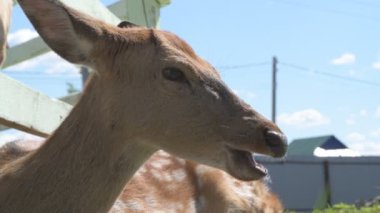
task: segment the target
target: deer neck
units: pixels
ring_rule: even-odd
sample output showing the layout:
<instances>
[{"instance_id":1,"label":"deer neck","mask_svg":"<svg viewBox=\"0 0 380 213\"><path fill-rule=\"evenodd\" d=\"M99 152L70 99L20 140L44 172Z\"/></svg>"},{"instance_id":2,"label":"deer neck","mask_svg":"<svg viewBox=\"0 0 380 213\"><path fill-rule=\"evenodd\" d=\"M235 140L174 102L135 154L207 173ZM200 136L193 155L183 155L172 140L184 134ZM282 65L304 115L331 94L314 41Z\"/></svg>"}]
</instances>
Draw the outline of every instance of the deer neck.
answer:
<instances>
[{"instance_id":1,"label":"deer neck","mask_svg":"<svg viewBox=\"0 0 380 213\"><path fill-rule=\"evenodd\" d=\"M100 91L103 87L89 85L88 91L83 96L81 100L62 124L40 149L6 168L7 177L0 177L0 207L2 201L16 208L12 212L57 212L57 208L69 212L106 212L112 205L128 181L139 167L149 158L155 150L141 142L131 138L126 130L118 125L123 122L115 123L117 118L113 114L112 106L104 107L107 95L101 95ZM22 206L26 206L29 208L24 210ZM3 186L8 186L5 190Z\"/></svg>"}]
</instances>

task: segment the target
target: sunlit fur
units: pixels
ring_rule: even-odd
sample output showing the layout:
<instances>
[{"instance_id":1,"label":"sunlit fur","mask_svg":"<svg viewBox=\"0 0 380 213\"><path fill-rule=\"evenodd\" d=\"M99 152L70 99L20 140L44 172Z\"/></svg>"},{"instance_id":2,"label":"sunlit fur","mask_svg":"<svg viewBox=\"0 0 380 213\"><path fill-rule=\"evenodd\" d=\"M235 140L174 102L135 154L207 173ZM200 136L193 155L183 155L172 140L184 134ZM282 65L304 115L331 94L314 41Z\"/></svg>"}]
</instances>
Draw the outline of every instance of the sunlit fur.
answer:
<instances>
[{"instance_id":1,"label":"sunlit fur","mask_svg":"<svg viewBox=\"0 0 380 213\"><path fill-rule=\"evenodd\" d=\"M277 156L268 145L265 135L268 131L281 132L276 125L267 120L236 96L222 81L216 70L204 60L197 56L190 46L172 33L139 27L127 29L122 29L94 19L68 7L56 0L18 0L20 5L44 41L59 55L70 62L89 66L95 71L78 103L59 127L40 148L0 167L0 212L39 212L105 212L109 210L132 176L155 151L161 149L176 156L224 170L236 178L247 180L256 180L264 177L242 153L258 153ZM163 78L162 71L171 67L181 70L186 78L179 82Z\"/></svg>"}]
</instances>

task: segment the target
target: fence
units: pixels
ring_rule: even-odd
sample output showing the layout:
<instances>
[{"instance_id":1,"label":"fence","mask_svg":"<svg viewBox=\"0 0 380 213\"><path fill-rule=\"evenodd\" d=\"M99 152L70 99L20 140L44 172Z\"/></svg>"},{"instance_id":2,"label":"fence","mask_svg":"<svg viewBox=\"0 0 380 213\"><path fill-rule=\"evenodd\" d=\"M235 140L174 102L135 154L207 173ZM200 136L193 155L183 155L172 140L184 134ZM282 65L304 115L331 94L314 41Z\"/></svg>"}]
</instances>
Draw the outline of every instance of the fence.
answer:
<instances>
[{"instance_id":1,"label":"fence","mask_svg":"<svg viewBox=\"0 0 380 213\"><path fill-rule=\"evenodd\" d=\"M297 211L306 212L310 211L314 208L318 208L333 204L344 202L347 203L354 203L361 200L368 200L380 194L380 157L348 157L326 158L318 158L310 156L290 156L283 160L277 160L264 157L257 158L261 162L268 168L270 175L270 184L273 191L278 194L284 205L287 209Z\"/></svg>"},{"instance_id":2,"label":"fence","mask_svg":"<svg viewBox=\"0 0 380 213\"><path fill-rule=\"evenodd\" d=\"M0 130L7 129L8 127L13 128L41 136L46 136L56 128L66 116L71 109L71 105L49 97L39 92L33 90L2 73L0 68ZM62 2L91 16L95 17L115 26L122 20L127 20L137 24L149 27L157 27L160 15L160 8L170 3L170 0L118 0L108 6L104 6L100 0L61 0ZM7 49L7 56L3 68L9 67L50 51L50 48L43 42L42 38L38 37ZM64 97L63 99L73 99L70 97ZM14 4L18 3L14 0Z\"/></svg>"}]
</instances>

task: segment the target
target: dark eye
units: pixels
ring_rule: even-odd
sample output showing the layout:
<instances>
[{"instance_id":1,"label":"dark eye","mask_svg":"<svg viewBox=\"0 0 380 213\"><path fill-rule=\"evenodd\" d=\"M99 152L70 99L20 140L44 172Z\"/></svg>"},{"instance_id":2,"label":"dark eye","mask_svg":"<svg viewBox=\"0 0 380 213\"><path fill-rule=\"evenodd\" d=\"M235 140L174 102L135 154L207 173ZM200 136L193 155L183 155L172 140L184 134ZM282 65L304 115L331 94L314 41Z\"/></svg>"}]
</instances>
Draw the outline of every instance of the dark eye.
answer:
<instances>
[{"instance_id":1,"label":"dark eye","mask_svg":"<svg viewBox=\"0 0 380 213\"><path fill-rule=\"evenodd\" d=\"M176 68L165 68L163 71L163 75L165 79L172 81L186 81L186 79L184 73L180 70Z\"/></svg>"}]
</instances>

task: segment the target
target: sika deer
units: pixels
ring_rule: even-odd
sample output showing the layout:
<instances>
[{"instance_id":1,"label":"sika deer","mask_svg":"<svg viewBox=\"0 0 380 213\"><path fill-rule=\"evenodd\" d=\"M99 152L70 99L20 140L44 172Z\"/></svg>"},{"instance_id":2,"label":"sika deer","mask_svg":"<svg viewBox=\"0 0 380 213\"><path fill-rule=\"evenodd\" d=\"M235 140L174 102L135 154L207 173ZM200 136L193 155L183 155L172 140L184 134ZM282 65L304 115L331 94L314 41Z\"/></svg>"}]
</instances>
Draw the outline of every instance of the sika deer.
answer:
<instances>
[{"instance_id":1,"label":"sika deer","mask_svg":"<svg viewBox=\"0 0 380 213\"><path fill-rule=\"evenodd\" d=\"M274 194L270 192L264 180L248 181L240 181L232 177L221 170L181 159L168 154L163 151L159 151L152 156L136 173L130 181L112 208L111 213L132 212L144 213L145 212L157 212L174 213L178 212L185 213L209 213L213 212L222 213L242 212L251 213L255 212L272 213L282 213L283 209L282 204Z\"/></svg>"},{"instance_id":2,"label":"sika deer","mask_svg":"<svg viewBox=\"0 0 380 213\"><path fill-rule=\"evenodd\" d=\"M251 153L255 152L281 158L286 152L286 139L277 126L260 115L231 92L211 65L196 55L192 49L182 40L173 34L165 31L134 27L122 29L105 24L66 6L56 0L19 0L20 5L46 43L57 53L68 61L91 67L96 73L87 85L79 102L60 126L39 149L5 165L0 170L0 212L105 212L110 209L125 185L142 164L158 149L162 149L174 155L224 170L236 178L244 180L257 180L266 175L266 168L255 162Z\"/></svg>"}]
</instances>

